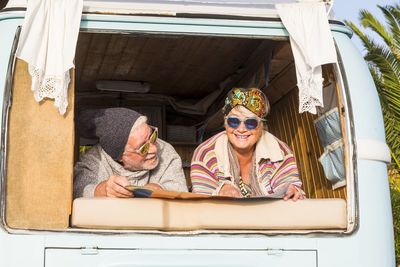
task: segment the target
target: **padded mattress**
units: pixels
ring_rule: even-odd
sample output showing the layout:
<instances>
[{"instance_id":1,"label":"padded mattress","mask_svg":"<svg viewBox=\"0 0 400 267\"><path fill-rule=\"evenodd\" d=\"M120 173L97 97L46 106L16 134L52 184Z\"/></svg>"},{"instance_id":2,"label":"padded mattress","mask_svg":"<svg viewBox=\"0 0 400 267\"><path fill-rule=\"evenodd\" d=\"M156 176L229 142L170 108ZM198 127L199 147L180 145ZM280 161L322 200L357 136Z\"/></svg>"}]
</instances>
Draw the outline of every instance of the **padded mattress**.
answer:
<instances>
[{"instance_id":1,"label":"padded mattress","mask_svg":"<svg viewBox=\"0 0 400 267\"><path fill-rule=\"evenodd\" d=\"M74 200L71 223L73 227L103 229L144 229L174 231L203 230L306 230L333 229L347 229L346 202L342 199L308 199L296 202L279 200L226 200L216 199L174 200L151 198L132 198L128 199L108 198L79 198Z\"/></svg>"}]
</instances>

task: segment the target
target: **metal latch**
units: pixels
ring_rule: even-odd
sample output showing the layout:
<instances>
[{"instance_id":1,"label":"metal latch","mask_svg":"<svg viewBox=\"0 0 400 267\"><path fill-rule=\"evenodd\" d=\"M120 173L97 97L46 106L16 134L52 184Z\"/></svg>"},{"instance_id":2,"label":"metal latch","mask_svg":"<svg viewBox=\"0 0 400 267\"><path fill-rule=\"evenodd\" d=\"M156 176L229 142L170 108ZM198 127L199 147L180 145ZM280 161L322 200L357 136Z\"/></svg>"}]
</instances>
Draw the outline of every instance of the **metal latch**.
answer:
<instances>
[{"instance_id":1,"label":"metal latch","mask_svg":"<svg viewBox=\"0 0 400 267\"><path fill-rule=\"evenodd\" d=\"M98 247L92 246L94 247L82 247L81 250L81 255L97 255L98 253Z\"/></svg>"},{"instance_id":2,"label":"metal latch","mask_svg":"<svg viewBox=\"0 0 400 267\"><path fill-rule=\"evenodd\" d=\"M267 249L267 255L274 256L282 256L284 254L284 250L282 249Z\"/></svg>"}]
</instances>

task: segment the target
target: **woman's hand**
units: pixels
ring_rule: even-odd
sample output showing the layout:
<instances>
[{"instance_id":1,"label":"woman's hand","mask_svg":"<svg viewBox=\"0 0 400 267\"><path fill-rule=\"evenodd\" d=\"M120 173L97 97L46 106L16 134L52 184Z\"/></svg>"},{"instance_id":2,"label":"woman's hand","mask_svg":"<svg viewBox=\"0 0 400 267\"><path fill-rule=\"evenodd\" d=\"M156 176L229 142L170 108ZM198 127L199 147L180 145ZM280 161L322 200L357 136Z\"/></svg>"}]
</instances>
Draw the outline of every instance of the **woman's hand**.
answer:
<instances>
[{"instance_id":1,"label":"woman's hand","mask_svg":"<svg viewBox=\"0 0 400 267\"><path fill-rule=\"evenodd\" d=\"M237 188L230 184L224 184L221 188L218 194L219 196L232 197L238 198L242 198L242 194L240 192Z\"/></svg>"},{"instance_id":2,"label":"woman's hand","mask_svg":"<svg viewBox=\"0 0 400 267\"><path fill-rule=\"evenodd\" d=\"M104 196L111 197L128 198L133 196L131 191L127 190L125 186L129 185L128 179L124 176L120 176L112 175L106 180L98 184L95 189L94 195L95 197Z\"/></svg>"},{"instance_id":3,"label":"woman's hand","mask_svg":"<svg viewBox=\"0 0 400 267\"><path fill-rule=\"evenodd\" d=\"M304 199L304 196L292 183L288 188L285 194L283 199L286 201L291 198L293 201L297 201L299 198L300 200Z\"/></svg>"}]
</instances>

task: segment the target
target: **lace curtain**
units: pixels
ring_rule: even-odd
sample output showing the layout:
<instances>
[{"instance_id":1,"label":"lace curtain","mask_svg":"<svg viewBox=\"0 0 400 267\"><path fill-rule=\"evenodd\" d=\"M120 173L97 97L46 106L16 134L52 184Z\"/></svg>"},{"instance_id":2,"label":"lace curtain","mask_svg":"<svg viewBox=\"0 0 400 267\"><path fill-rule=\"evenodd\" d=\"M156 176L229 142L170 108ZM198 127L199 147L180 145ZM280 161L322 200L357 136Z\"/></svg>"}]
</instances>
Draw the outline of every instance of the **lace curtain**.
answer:
<instances>
[{"instance_id":1,"label":"lace curtain","mask_svg":"<svg viewBox=\"0 0 400 267\"><path fill-rule=\"evenodd\" d=\"M289 34L292 51L294 56L296 71L297 83L299 90L299 113L307 111L316 115L316 107L323 107L323 82L321 65L331 63L337 62L337 58L334 43L329 24L325 4L320 2L317 3L311 2L305 3L279 4L275 5L283 23Z\"/></svg>"},{"instance_id":2,"label":"lace curtain","mask_svg":"<svg viewBox=\"0 0 400 267\"><path fill-rule=\"evenodd\" d=\"M30 0L27 4L27 8L17 50L17 57L27 62L29 67L29 72L32 77L32 90L36 101L39 102L46 98L54 99L54 104L61 114L65 114L68 104L68 89L70 81L70 69L74 67L73 62L80 25L83 2L82 0Z\"/></svg>"}]
</instances>

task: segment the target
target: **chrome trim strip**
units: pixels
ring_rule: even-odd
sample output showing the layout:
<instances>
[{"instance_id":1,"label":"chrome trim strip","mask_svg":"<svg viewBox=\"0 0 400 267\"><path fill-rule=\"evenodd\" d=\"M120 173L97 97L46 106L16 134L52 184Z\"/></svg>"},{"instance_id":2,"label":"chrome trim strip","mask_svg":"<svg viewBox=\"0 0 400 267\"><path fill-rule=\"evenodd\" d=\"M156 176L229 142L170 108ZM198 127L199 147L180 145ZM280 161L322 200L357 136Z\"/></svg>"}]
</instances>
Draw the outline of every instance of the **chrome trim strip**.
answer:
<instances>
[{"instance_id":1,"label":"chrome trim strip","mask_svg":"<svg viewBox=\"0 0 400 267\"><path fill-rule=\"evenodd\" d=\"M7 172L6 168L7 160L7 152L8 130L8 124L9 112L12 102L12 89L16 58L16 52L21 30L21 26L19 26L16 31L16 32L11 50L9 62L7 72L5 89L3 99L2 117L1 128L1 134L0 165L0 215L1 219L0 226L7 230L6 221L6 180Z\"/></svg>"},{"instance_id":2,"label":"chrome trim strip","mask_svg":"<svg viewBox=\"0 0 400 267\"><path fill-rule=\"evenodd\" d=\"M359 226L359 207L358 184L357 161L357 148L355 136L355 131L353 123L354 119L351 101L347 96L350 96L349 87L342 59L339 50L336 49L337 52L338 62L336 66L337 70L335 71L340 75L337 78L337 82L339 82L342 100L345 109L344 112L346 135L344 138L348 149L348 156L345 163L348 167L346 170L347 196L348 228L346 232L349 235L357 231Z\"/></svg>"},{"instance_id":3,"label":"chrome trim strip","mask_svg":"<svg viewBox=\"0 0 400 267\"><path fill-rule=\"evenodd\" d=\"M54 234L85 234L105 236L115 235L144 236L154 235L159 236L187 237L211 235L216 236L225 236L232 235L246 237L267 237L271 236L278 237L299 236L316 237L342 237L347 234L345 229L315 230L201 230L179 231L144 230L123 230L101 229L71 228L47 230L40 230L34 229L30 230L24 229L15 229L6 227L6 229L9 234L29 234L33 235Z\"/></svg>"}]
</instances>

